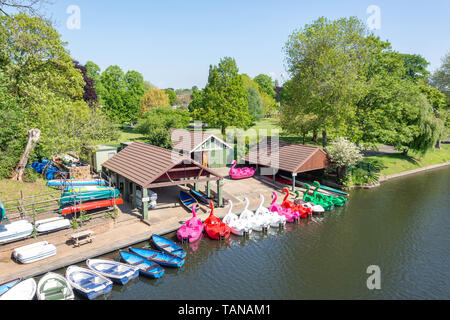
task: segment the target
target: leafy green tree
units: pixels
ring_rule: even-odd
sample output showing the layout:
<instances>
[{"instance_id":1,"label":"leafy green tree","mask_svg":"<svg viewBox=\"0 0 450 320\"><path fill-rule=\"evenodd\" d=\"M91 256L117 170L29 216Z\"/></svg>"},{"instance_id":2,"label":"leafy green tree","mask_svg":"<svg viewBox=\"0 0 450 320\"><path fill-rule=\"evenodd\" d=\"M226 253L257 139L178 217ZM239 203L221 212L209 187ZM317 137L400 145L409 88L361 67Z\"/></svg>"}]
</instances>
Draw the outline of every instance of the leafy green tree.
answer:
<instances>
[{"instance_id":1,"label":"leafy green tree","mask_svg":"<svg viewBox=\"0 0 450 320\"><path fill-rule=\"evenodd\" d=\"M50 22L38 17L32 17L22 13L12 16L0 16L0 68L3 72L7 83L9 93L19 100L23 108L30 108L47 103L49 101L57 99L81 99L84 92L83 88L85 84L81 72L74 67L73 60L64 46L65 44L58 33L52 26Z\"/></svg>"},{"instance_id":2,"label":"leafy green tree","mask_svg":"<svg viewBox=\"0 0 450 320\"><path fill-rule=\"evenodd\" d=\"M168 106L170 105L170 101L169 96L164 92L166 91L156 88L150 88L145 94L142 98L140 104L140 113L143 114L154 108L162 106Z\"/></svg>"},{"instance_id":3,"label":"leafy green tree","mask_svg":"<svg viewBox=\"0 0 450 320\"><path fill-rule=\"evenodd\" d=\"M249 112L251 116L253 121L259 121L263 118L264 114L264 108L261 101L258 91L252 88L249 88L248 91L249 94L247 100L248 100L248 104Z\"/></svg>"},{"instance_id":4,"label":"leafy green tree","mask_svg":"<svg viewBox=\"0 0 450 320\"><path fill-rule=\"evenodd\" d=\"M179 109L174 109L169 106L161 106L150 109L137 124L136 131L148 137L148 143L165 148L172 148L171 129L176 128L186 128L190 121L190 116L188 111Z\"/></svg>"},{"instance_id":5,"label":"leafy green tree","mask_svg":"<svg viewBox=\"0 0 450 320\"><path fill-rule=\"evenodd\" d=\"M301 95L309 93L305 92L301 92L301 88L297 88L295 82L289 80L285 82L280 94L281 111L279 121L280 127L287 133L301 136L305 145L306 141L306 136L311 132L315 130L319 127L318 117L314 114L307 112L301 102L305 99Z\"/></svg>"},{"instance_id":6,"label":"leafy green tree","mask_svg":"<svg viewBox=\"0 0 450 320\"><path fill-rule=\"evenodd\" d=\"M354 111L354 104L362 97L364 86L364 68L367 58L366 39L367 31L363 22L354 17L331 21L325 18L320 18L291 35L285 47L287 66L293 82L304 92L309 92L309 94L302 94L300 103L304 106L306 114L316 114L320 123L323 135L323 146L327 145L327 131L343 129L346 119L350 117Z\"/></svg>"},{"instance_id":7,"label":"leafy green tree","mask_svg":"<svg viewBox=\"0 0 450 320\"><path fill-rule=\"evenodd\" d=\"M274 99L275 99L276 95L276 93L274 89L275 85L273 79L268 75L262 74L258 74L253 80L258 84L261 91L266 93L269 96Z\"/></svg>"},{"instance_id":8,"label":"leafy green tree","mask_svg":"<svg viewBox=\"0 0 450 320\"><path fill-rule=\"evenodd\" d=\"M164 90L167 95L169 98L170 105L173 106L176 104L177 100L177 96L174 90L170 88Z\"/></svg>"},{"instance_id":9,"label":"leafy green tree","mask_svg":"<svg viewBox=\"0 0 450 320\"><path fill-rule=\"evenodd\" d=\"M134 124L137 120L140 108L140 102L144 94L145 94L144 81L143 75L136 71L129 71L125 74L126 92L124 95L124 102L125 108L124 110L127 121Z\"/></svg>"},{"instance_id":10,"label":"leafy green tree","mask_svg":"<svg viewBox=\"0 0 450 320\"><path fill-rule=\"evenodd\" d=\"M434 72L432 76L432 85L436 87L447 96L448 101L450 101L450 53L449 51L442 59L442 63L441 67Z\"/></svg>"},{"instance_id":11,"label":"leafy green tree","mask_svg":"<svg viewBox=\"0 0 450 320\"><path fill-rule=\"evenodd\" d=\"M126 111L124 107L125 103L124 99L126 91L125 74L119 66L109 66L106 70L102 72L99 79L101 86L97 88L98 95L101 96L101 100L103 104L103 110L110 118L119 123L127 122Z\"/></svg>"},{"instance_id":12,"label":"leafy green tree","mask_svg":"<svg viewBox=\"0 0 450 320\"><path fill-rule=\"evenodd\" d=\"M243 84L242 78L239 74L235 59L226 57L220 60L218 66L210 66L208 82L202 93L200 98L201 104L197 101L191 101L195 107L189 108L194 110L193 117L206 123L211 127L216 127L221 128L222 134L225 134L227 126L236 126L246 128L251 125L251 119L248 108L247 98L248 94Z\"/></svg>"},{"instance_id":13,"label":"leafy green tree","mask_svg":"<svg viewBox=\"0 0 450 320\"><path fill-rule=\"evenodd\" d=\"M419 55L415 54L401 54L400 56L403 58L406 76L410 79L415 82L422 80L427 79L429 72L426 68L428 67L429 63L426 59Z\"/></svg>"}]
</instances>

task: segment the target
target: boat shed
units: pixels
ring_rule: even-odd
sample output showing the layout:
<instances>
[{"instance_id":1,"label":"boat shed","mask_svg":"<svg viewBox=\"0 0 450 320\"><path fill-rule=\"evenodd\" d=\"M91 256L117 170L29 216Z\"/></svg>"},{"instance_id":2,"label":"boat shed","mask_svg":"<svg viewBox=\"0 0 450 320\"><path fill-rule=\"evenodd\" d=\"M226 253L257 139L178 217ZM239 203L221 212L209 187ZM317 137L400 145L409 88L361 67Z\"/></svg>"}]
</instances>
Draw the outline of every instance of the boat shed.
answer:
<instances>
[{"instance_id":1,"label":"boat shed","mask_svg":"<svg viewBox=\"0 0 450 320\"><path fill-rule=\"evenodd\" d=\"M193 131L182 129L172 129L172 141L173 145L172 149L188 155L197 162L202 163L204 166L212 168L223 167L231 162L234 154L233 147L212 133L208 133L198 130Z\"/></svg>"},{"instance_id":2,"label":"boat shed","mask_svg":"<svg viewBox=\"0 0 450 320\"><path fill-rule=\"evenodd\" d=\"M327 155L321 148L312 146L290 143L282 141L271 141L271 139L264 139L258 144L251 147L247 155L243 158L247 163L256 165L260 174L263 167L268 175L273 175L275 182L275 176L278 170L282 170L288 172L292 175L292 182L293 190L295 190L295 179L297 174L310 171L324 169L329 166L329 160Z\"/></svg>"},{"instance_id":3,"label":"boat shed","mask_svg":"<svg viewBox=\"0 0 450 320\"><path fill-rule=\"evenodd\" d=\"M136 187L142 188L142 212L144 220L148 218L148 189L190 184L192 183L197 191L199 182L206 182L207 190L207 196L211 197L210 186L211 181L216 181L217 185L217 189L218 203L219 207L223 206L222 189L223 181L223 177L206 167L196 162L186 155L181 155L177 152L141 142L134 142L128 146L102 165L105 172L118 186L123 182L123 195L125 199L128 199L131 193L133 209L137 207L136 198Z\"/></svg>"}]
</instances>

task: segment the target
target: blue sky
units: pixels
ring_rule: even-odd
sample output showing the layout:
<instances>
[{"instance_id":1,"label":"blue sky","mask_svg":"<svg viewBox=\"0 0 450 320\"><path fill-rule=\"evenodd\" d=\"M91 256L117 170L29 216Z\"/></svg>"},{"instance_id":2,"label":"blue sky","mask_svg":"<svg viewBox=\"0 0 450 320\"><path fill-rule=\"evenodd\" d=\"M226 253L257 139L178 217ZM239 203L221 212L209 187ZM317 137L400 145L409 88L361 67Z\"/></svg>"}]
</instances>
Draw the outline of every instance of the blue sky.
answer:
<instances>
[{"instance_id":1,"label":"blue sky","mask_svg":"<svg viewBox=\"0 0 450 320\"><path fill-rule=\"evenodd\" d=\"M270 74L281 81L285 72L283 46L292 32L321 16L333 19L343 17L356 16L365 21L370 17L365 11L371 5L377 5L381 11L381 29L373 31L384 40L389 40L396 52L421 54L430 62L429 71L439 68L443 56L450 51L450 0L411 1L349 0L345 1L320 0L310 1L220 0L198 1L194 0L174 1L132 0L126 1L90 0L54 0L54 4L46 7L46 11L56 23L56 27L74 58L83 63L90 60L98 64L103 70L110 65L119 65L124 71L133 70L141 72L145 79L162 88L191 88L194 84L201 88L207 83L209 64L217 64L222 56L230 56L235 58L241 73L246 73L253 77L261 73ZM70 15L66 11L71 4L80 7L81 29L68 29L66 23Z\"/></svg>"}]
</instances>

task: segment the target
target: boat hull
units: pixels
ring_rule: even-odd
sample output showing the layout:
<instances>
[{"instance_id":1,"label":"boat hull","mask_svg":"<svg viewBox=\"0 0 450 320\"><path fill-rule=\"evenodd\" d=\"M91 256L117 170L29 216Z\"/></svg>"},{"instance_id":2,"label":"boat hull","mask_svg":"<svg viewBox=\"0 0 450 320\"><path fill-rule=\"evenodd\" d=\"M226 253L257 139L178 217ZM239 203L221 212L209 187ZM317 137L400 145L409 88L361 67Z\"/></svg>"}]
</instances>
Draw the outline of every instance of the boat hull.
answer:
<instances>
[{"instance_id":1,"label":"boat hull","mask_svg":"<svg viewBox=\"0 0 450 320\"><path fill-rule=\"evenodd\" d=\"M117 198L115 199L101 200L82 203L81 205L77 205L68 207L66 207L60 210L61 215L65 215L82 211L86 211L91 210L119 205L123 204L123 199L121 198Z\"/></svg>"},{"instance_id":2,"label":"boat hull","mask_svg":"<svg viewBox=\"0 0 450 320\"><path fill-rule=\"evenodd\" d=\"M184 250L168 239L165 238L157 235L152 235L152 240L154 244L159 250L164 252L175 256L181 259L185 258L186 256L186 251Z\"/></svg>"},{"instance_id":3,"label":"boat hull","mask_svg":"<svg viewBox=\"0 0 450 320\"><path fill-rule=\"evenodd\" d=\"M165 271L159 264L150 261L138 255L129 252L121 251L119 253L122 260L131 265L138 268L140 274L148 277L156 279L162 277Z\"/></svg>"},{"instance_id":4,"label":"boat hull","mask_svg":"<svg viewBox=\"0 0 450 320\"><path fill-rule=\"evenodd\" d=\"M36 281L32 278L28 278L30 279L23 280L18 283L11 288L7 291L1 296L0 295L0 300L32 300L34 297L36 293L37 286Z\"/></svg>"},{"instance_id":5,"label":"boat hull","mask_svg":"<svg viewBox=\"0 0 450 320\"><path fill-rule=\"evenodd\" d=\"M178 268L184 265L185 261L184 259L181 259L171 255L169 255L165 253L153 250L148 249L130 248L129 250L133 253L134 253L148 260L153 261L162 266Z\"/></svg>"},{"instance_id":6,"label":"boat hull","mask_svg":"<svg viewBox=\"0 0 450 320\"><path fill-rule=\"evenodd\" d=\"M79 267L75 266L69 266L66 271L66 278L73 289L75 291L82 296L90 300L94 299L102 295L108 294L112 289L113 285L112 281L105 277L89 269Z\"/></svg>"},{"instance_id":7,"label":"boat hull","mask_svg":"<svg viewBox=\"0 0 450 320\"><path fill-rule=\"evenodd\" d=\"M92 270L111 280L116 283L124 285L139 275L139 270L133 266L124 264L114 261L110 260L94 259L88 259L86 262L87 266Z\"/></svg>"},{"instance_id":8,"label":"boat hull","mask_svg":"<svg viewBox=\"0 0 450 320\"><path fill-rule=\"evenodd\" d=\"M37 296L38 300L74 300L74 295L73 290L67 279L60 275L55 273L50 272L40 279L37 286Z\"/></svg>"},{"instance_id":9,"label":"boat hull","mask_svg":"<svg viewBox=\"0 0 450 320\"><path fill-rule=\"evenodd\" d=\"M192 208L195 204L195 213L197 214L199 210L199 205L197 201L194 197L187 193L183 191L180 191L179 198L180 196L180 201L185 208L190 212L192 212Z\"/></svg>"},{"instance_id":10,"label":"boat hull","mask_svg":"<svg viewBox=\"0 0 450 320\"><path fill-rule=\"evenodd\" d=\"M14 249L13 254L12 254L15 259L23 264L28 264L48 258L52 256L56 255L57 251L56 247L46 241L43 241L29 245Z\"/></svg>"}]
</instances>

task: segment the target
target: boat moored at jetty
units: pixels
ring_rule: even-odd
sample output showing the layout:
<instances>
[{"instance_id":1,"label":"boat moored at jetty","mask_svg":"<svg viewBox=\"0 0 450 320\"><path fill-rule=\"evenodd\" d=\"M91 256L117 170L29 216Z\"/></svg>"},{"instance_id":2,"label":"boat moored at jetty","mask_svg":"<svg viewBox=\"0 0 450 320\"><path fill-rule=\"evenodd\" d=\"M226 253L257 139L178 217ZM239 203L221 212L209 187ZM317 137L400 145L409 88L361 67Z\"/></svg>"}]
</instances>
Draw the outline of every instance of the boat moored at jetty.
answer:
<instances>
[{"instance_id":1,"label":"boat moored at jetty","mask_svg":"<svg viewBox=\"0 0 450 320\"><path fill-rule=\"evenodd\" d=\"M128 264L135 267L139 270L140 274L153 278L158 278L162 277L164 273L164 269L158 264L152 261L150 261L136 254L129 252L123 251L119 251L122 260Z\"/></svg>"},{"instance_id":2,"label":"boat moored at jetty","mask_svg":"<svg viewBox=\"0 0 450 320\"><path fill-rule=\"evenodd\" d=\"M181 248L172 241L164 237L154 234L151 238L153 242L153 243L159 250L177 257L182 259L186 257L186 252L185 250Z\"/></svg>"},{"instance_id":3,"label":"boat moored at jetty","mask_svg":"<svg viewBox=\"0 0 450 320\"><path fill-rule=\"evenodd\" d=\"M49 272L44 276L40 279L37 285L37 296L38 300L74 300L74 295L73 290L70 284L65 277L53 272Z\"/></svg>"},{"instance_id":4,"label":"boat moored at jetty","mask_svg":"<svg viewBox=\"0 0 450 320\"><path fill-rule=\"evenodd\" d=\"M7 291L2 295L0 296L0 300L31 300L35 297L37 285L35 280L32 278L28 278L30 279L23 280L16 284Z\"/></svg>"},{"instance_id":5,"label":"boat moored at jetty","mask_svg":"<svg viewBox=\"0 0 450 320\"><path fill-rule=\"evenodd\" d=\"M96 272L89 269L83 268L76 266L69 266L66 271L66 278L69 282L73 289L80 294L90 300L109 293L112 289L113 285L112 281Z\"/></svg>"},{"instance_id":6,"label":"boat moored at jetty","mask_svg":"<svg viewBox=\"0 0 450 320\"><path fill-rule=\"evenodd\" d=\"M129 250L134 253L148 260L153 261L157 263L162 266L178 268L184 265L185 260L169 254L154 250L142 248L130 248Z\"/></svg>"},{"instance_id":7,"label":"boat moored at jetty","mask_svg":"<svg viewBox=\"0 0 450 320\"><path fill-rule=\"evenodd\" d=\"M86 262L87 266L92 270L95 271L103 276L108 278L112 280L113 282L121 284L125 284L138 276L139 272L138 268L130 265L125 264L111 260L99 259L88 259Z\"/></svg>"}]
</instances>

